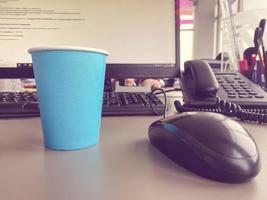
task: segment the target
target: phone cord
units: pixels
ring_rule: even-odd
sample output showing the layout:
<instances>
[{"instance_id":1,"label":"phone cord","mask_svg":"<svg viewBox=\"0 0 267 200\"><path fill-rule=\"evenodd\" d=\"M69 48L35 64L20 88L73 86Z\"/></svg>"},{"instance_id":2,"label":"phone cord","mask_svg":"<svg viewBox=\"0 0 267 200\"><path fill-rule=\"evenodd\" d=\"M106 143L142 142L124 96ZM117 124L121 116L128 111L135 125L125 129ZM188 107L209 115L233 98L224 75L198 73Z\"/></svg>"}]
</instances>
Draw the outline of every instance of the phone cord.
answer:
<instances>
[{"instance_id":1,"label":"phone cord","mask_svg":"<svg viewBox=\"0 0 267 200\"><path fill-rule=\"evenodd\" d=\"M213 109L207 108L209 109L201 108L194 108L182 105L181 104L180 102L176 100L174 103L176 110L181 113L183 112L198 111L203 111L220 113L229 116L233 116L238 118L244 121L254 122L261 123L267 123L267 113L264 113L264 111L260 112L255 112L249 111L242 109L239 105L232 103L228 101L223 100L217 97L216 96L217 100L216 105L217 107Z\"/></svg>"}]
</instances>

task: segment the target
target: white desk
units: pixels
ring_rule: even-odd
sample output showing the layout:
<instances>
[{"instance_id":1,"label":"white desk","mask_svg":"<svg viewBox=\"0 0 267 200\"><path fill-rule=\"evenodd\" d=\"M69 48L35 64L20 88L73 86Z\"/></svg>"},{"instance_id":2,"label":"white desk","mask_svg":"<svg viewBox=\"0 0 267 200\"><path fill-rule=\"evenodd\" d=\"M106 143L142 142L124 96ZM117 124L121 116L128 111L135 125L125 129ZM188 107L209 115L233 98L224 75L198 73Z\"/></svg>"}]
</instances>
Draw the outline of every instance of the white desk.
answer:
<instances>
[{"instance_id":1,"label":"white desk","mask_svg":"<svg viewBox=\"0 0 267 200\"><path fill-rule=\"evenodd\" d=\"M134 200L141 199L148 200L164 199L187 200L234 200L238 199L247 200L267 200L267 125L243 124L256 140L262 156L262 169L259 175L252 181L242 184L224 184L202 178L180 167L160 153L149 143L147 132L148 126L160 117L104 117L102 121L100 143L94 147L77 151L51 151L43 148L41 125L39 118L23 119L0 120L1 131L0 136L0 198L4 200L90 200L100 200L104 199L111 200Z\"/></svg>"}]
</instances>

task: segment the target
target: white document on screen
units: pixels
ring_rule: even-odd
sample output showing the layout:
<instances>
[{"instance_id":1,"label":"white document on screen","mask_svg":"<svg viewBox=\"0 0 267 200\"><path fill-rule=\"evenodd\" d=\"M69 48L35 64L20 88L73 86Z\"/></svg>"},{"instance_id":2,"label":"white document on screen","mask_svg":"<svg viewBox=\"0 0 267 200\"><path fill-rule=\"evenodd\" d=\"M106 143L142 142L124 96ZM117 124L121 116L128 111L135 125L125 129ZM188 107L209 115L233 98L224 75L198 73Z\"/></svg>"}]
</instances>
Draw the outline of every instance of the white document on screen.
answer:
<instances>
[{"instance_id":1,"label":"white document on screen","mask_svg":"<svg viewBox=\"0 0 267 200\"><path fill-rule=\"evenodd\" d=\"M59 45L68 46L83 46L107 50L111 53L108 58L108 62L113 63L172 63L175 61L174 46L175 37L174 30L174 0L161 0L156 2L153 0L138 0L132 1L110 0L47 0L0 0L0 67L14 67L18 63L27 63L31 62L30 54L27 52L29 48L37 46Z\"/></svg>"},{"instance_id":2,"label":"white document on screen","mask_svg":"<svg viewBox=\"0 0 267 200\"><path fill-rule=\"evenodd\" d=\"M30 47L48 45L66 45L73 44L82 45L80 37L86 37L83 34L83 30L87 21L84 8L82 4L77 4L74 8L72 3L68 0L61 1L45 0L47 1L37 0L0 0L0 40L1 44L0 47L1 51L0 58L0 66L16 66L16 63L22 62L31 62L30 55L26 52Z\"/></svg>"}]
</instances>

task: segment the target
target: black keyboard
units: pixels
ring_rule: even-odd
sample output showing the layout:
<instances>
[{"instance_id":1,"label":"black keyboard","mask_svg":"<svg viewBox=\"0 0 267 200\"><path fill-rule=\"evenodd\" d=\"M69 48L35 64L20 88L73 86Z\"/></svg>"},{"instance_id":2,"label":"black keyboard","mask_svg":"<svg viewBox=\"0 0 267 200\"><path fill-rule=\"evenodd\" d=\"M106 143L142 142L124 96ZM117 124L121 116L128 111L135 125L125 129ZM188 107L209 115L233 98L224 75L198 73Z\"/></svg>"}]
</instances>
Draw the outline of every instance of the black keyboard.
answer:
<instances>
[{"instance_id":1,"label":"black keyboard","mask_svg":"<svg viewBox=\"0 0 267 200\"><path fill-rule=\"evenodd\" d=\"M104 92L103 103L103 109L102 115L105 116L131 115L162 115L164 112L164 105L160 99L156 95L152 95L145 93L124 93L108 92ZM0 92L0 118L25 117L32 117L40 115L39 110L38 99L36 93L24 92Z\"/></svg>"}]
</instances>

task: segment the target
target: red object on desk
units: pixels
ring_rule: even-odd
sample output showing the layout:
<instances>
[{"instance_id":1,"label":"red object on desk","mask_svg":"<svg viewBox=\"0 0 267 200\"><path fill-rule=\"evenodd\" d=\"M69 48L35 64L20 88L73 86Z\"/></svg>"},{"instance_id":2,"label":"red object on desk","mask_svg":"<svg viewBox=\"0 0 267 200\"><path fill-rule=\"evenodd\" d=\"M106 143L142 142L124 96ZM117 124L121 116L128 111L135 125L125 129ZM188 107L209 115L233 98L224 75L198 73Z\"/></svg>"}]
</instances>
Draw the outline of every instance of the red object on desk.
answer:
<instances>
[{"instance_id":1,"label":"red object on desk","mask_svg":"<svg viewBox=\"0 0 267 200\"><path fill-rule=\"evenodd\" d=\"M248 63L246 59L239 61L240 72L245 75L245 73L249 70Z\"/></svg>"}]
</instances>

